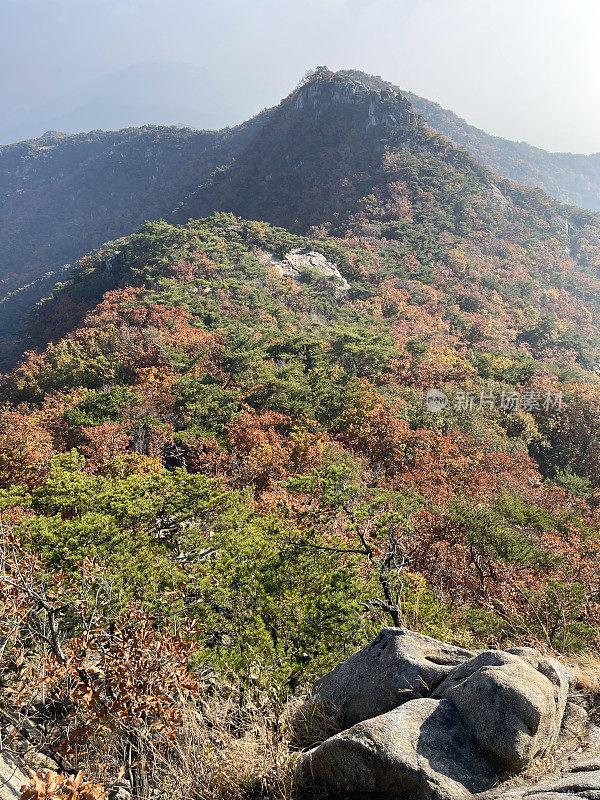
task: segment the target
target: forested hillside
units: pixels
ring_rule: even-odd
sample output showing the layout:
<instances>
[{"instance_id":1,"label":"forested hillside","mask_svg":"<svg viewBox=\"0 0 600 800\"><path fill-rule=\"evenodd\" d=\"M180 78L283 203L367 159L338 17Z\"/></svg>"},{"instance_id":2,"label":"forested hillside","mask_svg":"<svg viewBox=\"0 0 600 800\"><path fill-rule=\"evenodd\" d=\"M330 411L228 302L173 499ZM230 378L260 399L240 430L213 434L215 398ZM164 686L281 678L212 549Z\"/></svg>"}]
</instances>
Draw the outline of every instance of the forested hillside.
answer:
<instances>
[{"instance_id":1,"label":"forested hillside","mask_svg":"<svg viewBox=\"0 0 600 800\"><path fill-rule=\"evenodd\" d=\"M465 148L479 161L503 176L523 184L541 188L549 194L563 202L594 210L600 210L600 152L587 155L558 152L550 152L523 142L516 142L488 134L466 122L453 113L428 100L406 91L407 97L418 112L423 115L431 127L458 145Z\"/></svg>"},{"instance_id":2,"label":"forested hillside","mask_svg":"<svg viewBox=\"0 0 600 800\"><path fill-rule=\"evenodd\" d=\"M233 129L217 132L155 127L133 128L115 132L98 131L72 136L50 132L42 138L0 147L0 337L16 332L24 314L60 280L76 260L109 239L129 233L146 219L168 218L176 208L175 220L215 210L228 211L245 206L244 216L280 220L299 229L310 221L322 222L322 211L344 217L350 210L345 201L367 194L361 183L378 177L369 170L379 168L378 155L373 162L362 141L355 153L351 119L343 115L338 120L330 113L329 148L336 148L336 136L342 136L346 159L338 174L323 173L334 162L308 127L308 118L301 114L299 131L271 129L271 133L254 139L271 114L265 113ZM600 209L600 170L598 157L548 153L531 146L491 137L435 104L380 79L351 69L337 74L349 83L396 97L399 93L408 101L395 109L401 115L420 113L431 127L475 155L476 159L501 175L527 185L542 187L552 196L584 208ZM277 176L260 172L262 159L278 152L282 158L289 142L296 150L297 179L304 182L299 196L274 197L287 188L278 186ZM238 184L227 193L222 181L213 187L210 175L240 157ZM263 182L273 196L264 207L244 180ZM285 127L285 102L277 117ZM269 217L275 201L282 211ZM313 185L309 187L304 176L312 173ZM350 127L349 131L337 130L338 125Z\"/></svg>"},{"instance_id":3,"label":"forested hillside","mask_svg":"<svg viewBox=\"0 0 600 800\"><path fill-rule=\"evenodd\" d=\"M0 334L14 331L22 314L50 290L64 273L63 265L74 261L107 240L130 232L146 220L168 215L181 198L209 176L213 170L231 161L262 124L258 118L236 128L219 132L194 131L189 129L151 127L126 129L116 132L97 131L73 136L50 132L42 138L0 147Z\"/></svg>"},{"instance_id":4,"label":"forested hillside","mask_svg":"<svg viewBox=\"0 0 600 800\"><path fill-rule=\"evenodd\" d=\"M63 778L44 778L38 763L26 800L104 800L122 789L129 798L230 799L311 797L292 777L291 757L333 722L316 714L291 726L290 709L312 681L387 625L407 626L466 647L532 645L573 654L599 646L600 388L596 367L600 359L600 219L497 176L426 126L402 95L322 68L278 107L241 157L189 195L174 224L157 220L89 255L35 312L28 331L28 352L0 383L0 510L2 707L10 716L2 735L18 753L40 752Z\"/></svg>"},{"instance_id":5,"label":"forested hillside","mask_svg":"<svg viewBox=\"0 0 600 800\"><path fill-rule=\"evenodd\" d=\"M541 188L551 196L563 202L594 210L600 210L600 153L585 155L570 153L550 152L523 142L517 142L491 135L467 122L438 104L382 79L354 70L347 70L343 73L361 82L370 88L378 90L386 88L396 92L400 91L409 101L417 113L422 115L430 127L456 144L468 150L478 161L504 177L529 186Z\"/></svg>"}]
</instances>

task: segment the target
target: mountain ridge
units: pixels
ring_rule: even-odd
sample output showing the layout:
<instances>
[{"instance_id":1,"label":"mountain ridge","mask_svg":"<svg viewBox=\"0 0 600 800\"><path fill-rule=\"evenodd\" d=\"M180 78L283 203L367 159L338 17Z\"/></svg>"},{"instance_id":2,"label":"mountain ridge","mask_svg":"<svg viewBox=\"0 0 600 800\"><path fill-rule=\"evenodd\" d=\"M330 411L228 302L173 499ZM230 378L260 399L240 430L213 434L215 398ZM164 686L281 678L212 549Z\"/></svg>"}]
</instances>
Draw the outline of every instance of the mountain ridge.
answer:
<instances>
[{"instance_id":1,"label":"mountain ridge","mask_svg":"<svg viewBox=\"0 0 600 800\"><path fill-rule=\"evenodd\" d=\"M248 164L253 157L256 169L267 149L279 149L284 138L294 141L291 130L278 138L275 131L268 145L257 134L276 112L272 109L237 127L220 132L194 131L189 129L150 127L67 136L49 132L45 137L0 148L0 302L4 335L11 334L18 327L20 318L65 274L65 266L112 237L125 235L146 219L161 217L182 221L187 216L205 216L215 210L238 210L241 216L267 218L284 187L271 176L270 198L264 211L245 183L269 177L253 174ZM364 148L360 156L349 141L338 175L324 174L314 179L309 196L307 187L278 201L287 212L271 217L271 221L300 229L303 224L339 223L339 214L348 216L347 200L354 191L354 203L368 194L357 190L360 181L366 188L381 166L374 149ZM357 87L384 93L388 104L406 97L404 113L419 99L378 78L351 69L335 73L351 94L362 96ZM305 148L296 151L309 157L325 158L318 141L313 143L313 154L306 148L312 132L305 130ZM219 195L238 174L238 185L229 198ZM243 178L236 160L242 156L249 170ZM260 185L264 205L270 187ZM332 127L329 147L335 149L335 131ZM144 165L142 150L154 152ZM287 108L288 97L277 108ZM297 207L303 196L305 209ZM382 104L381 93L375 103Z\"/></svg>"},{"instance_id":2,"label":"mountain ridge","mask_svg":"<svg viewBox=\"0 0 600 800\"><path fill-rule=\"evenodd\" d=\"M331 236L339 243L356 242L382 253L380 274L410 284L411 269L425 284L438 285L451 306L455 297L460 313L474 313L483 335L499 349L531 334L508 284L516 279L529 283L529 302L540 324L544 313L555 319L545 346L565 347L581 366L589 367L599 355L600 332L591 319L600 307L597 246L600 239L599 216L560 204L542 194L495 175L466 152L431 130L399 91L370 88L343 73L334 73L323 68L288 96L263 122L260 136L250 139L237 159L215 173L167 220L184 228L197 224L191 221L225 213L285 228L293 235L310 236L316 242ZM104 247L96 257L86 258L68 286L89 296L88 277L102 278L91 296L120 287L116 268L124 244L118 243ZM498 294L504 306L502 327L493 335L485 333L484 315L497 314ZM560 287L563 304L582 321L575 327L557 301L548 304L545 294ZM41 305L41 319L52 312L54 300Z\"/></svg>"},{"instance_id":3,"label":"mountain ridge","mask_svg":"<svg viewBox=\"0 0 600 800\"><path fill-rule=\"evenodd\" d=\"M586 155L568 152L553 152L527 143L489 134L464 120L458 115L439 104L400 87L377 76L372 76L357 70L342 70L341 73L362 81L374 88L388 88L402 93L433 129L467 150L478 160L502 176L530 186L540 188L562 202L594 210L600 210L600 152Z\"/></svg>"}]
</instances>

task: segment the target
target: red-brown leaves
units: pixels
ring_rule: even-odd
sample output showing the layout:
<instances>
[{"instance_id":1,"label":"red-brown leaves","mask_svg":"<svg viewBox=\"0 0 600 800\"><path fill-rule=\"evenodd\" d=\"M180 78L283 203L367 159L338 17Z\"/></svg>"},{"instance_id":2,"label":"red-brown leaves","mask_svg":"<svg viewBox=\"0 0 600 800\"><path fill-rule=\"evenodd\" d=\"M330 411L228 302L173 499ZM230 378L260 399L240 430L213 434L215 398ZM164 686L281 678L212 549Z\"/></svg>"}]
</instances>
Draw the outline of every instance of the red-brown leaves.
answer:
<instances>
[{"instance_id":1,"label":"red-brown leaves","mask_svg":"<svg viewBox=\"0 0 600 800\"><path fill-rule=\"evenodd\" d=\"M107 792L102 785L83 780L83 773L79 772L75 777L66 776L50 771L43 774L29 770L30 784L22 787L21 800L106 800Z\"/></svg>"}]
</instances>

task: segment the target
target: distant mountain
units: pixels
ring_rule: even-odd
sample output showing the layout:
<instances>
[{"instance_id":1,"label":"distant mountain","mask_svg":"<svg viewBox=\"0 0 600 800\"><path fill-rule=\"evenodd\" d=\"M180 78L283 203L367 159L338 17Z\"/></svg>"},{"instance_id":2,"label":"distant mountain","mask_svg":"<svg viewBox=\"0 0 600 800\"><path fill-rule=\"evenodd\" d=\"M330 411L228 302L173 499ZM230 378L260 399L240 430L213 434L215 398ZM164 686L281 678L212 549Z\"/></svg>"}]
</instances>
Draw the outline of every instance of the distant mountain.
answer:
<instances>
[{"instance_id":1,"label":"distant mountain","mask_svg":"<svg viewBox=\"0 0 600 800\"><path fill-rule=\"evenodd\" d=\"M544 232L544 205L551 202L541 191L522 187L491 172L464 149L455 147L448 139L432 130L415 108L406 93L388 83L359 72L343 71L333 73L323 68L273 110L260 133L226 169L219 170L186 198L172 217L179 223L221 211L230 212L248 219L260 219L303 234L312 226L326 226L328 231L343 235L350 229L388 239L416 241L419 232L430 239L422 244L432 259L445 248L444 239L463 236L471 225L461 214L469 197L476 195L510 213L514 223L529 205L536 208L527 236ZM585 220L587 214L553 204L551 228L568 248L579 224L572 221L578 216ZM426 228L415 214L415 204L420 208Z\"/></svg>"},{"instance_id":2,"label":"distant mountain","mask_svg":"<svg viewBox=\"0 0 600 800\"><path fill-rule=\"evenodd\" d=\"M539 358L590 369L600 358L600 218L592 212L560 204L537 189L525 187L497 175L427 125L403 93L386 86L382 88L351 74L320 69L260 120L258 134L249 137L228 165L215 171L187 196L167 221L182 226L175 231L164 221L150 231L160 251L162 231L174 241L167 274L187 274L188 231L196 228L190 221L225 212L251 221L248 237L266 240L267 264L287 251L261 233L264 222L287 229L288 250L297 245L296 236L310 236L314 244L327 238L323 255L336 256L331 236L344 248L353 243L372 255L372 280L378 285L385 280L419 305L432 303L431 312L443 329L467 346L488 352L518 349L521 342ZM37 345L78 322L103 293L139 283L148 259L145 254L128 261L120 252L127 244L119 241L77 267L70 285L43 304L38 316ZM371 303L369 282L363 282L360 262L339 254L345 288L358 303ZM195 305L210 306L206 320L224 314L218 296L193 300ZM216 224L224 243L231 232L240 233L229 216ZM148 241L145 229L135 241L146 248Z\"/></svg>"},{"instance_id":3,"label":"distant mountain","mask_svg":"<svg viewBox=\"0 0 600 800\"><path fill-rule=\"evenodd\" d=\"M44 103L34 107L3 109L0 122L0 143L10 143L37 137L49 129L71 133L85 132L98 129L109 130L149 125L185 125L205 129L219 129L238 121L236 108L227 103L227 94L217 80L207 72L189 64L165 64L141 63L110 73L46 99Z\"/></svg>"},{"instance_id":4,"label":"distant mountain","mask_svg":"<svg viewBox=\"0 0 600 800\"><path fill-rule=\"evenodd\" d=\"M422 113L429 126L470 151L480 163L525 185L542 187L555 197L593 209L600 208L600 157L554 154L487 135L434 104L379 78L348 69L337 73L335 81L321 83L314 81L282 102L275 112L265 112L241 126L216 132L148 126L117 131L68 135L57 131L70 128L76 116L94 127L110 112L115 120L145 120L150 101L160 95L166 104L193 109L199 104L214 121L224 112L222 98L213 96L214 86L206 76L204 94L197 93L203 77L192 70L144 65L118 74L71 99L66 105L74 115L70 119L57 113L43 117L45 126L57 129L37 139L0 147L0 333L14 332L22 316L69 270L64 267L107 240L126 235L145 220L163 217L179 222L219 211L232 211L247 218L264 219L300 232L327 223L334 231L368 213L368 197L388 185L389 167L384 158L387 145L406 136ZM473 160L468 169L486 174ZM319 116L305 112L317 103ZM410 136L402 146L411 147Z\"/></svg>"},{"instance_id":5,"label":"distant mountain","mask_svg":"<svg viewBox=\"0 0 600 800\"><path fill-rule=\"evenodd\" d=\"M360 204L378 182L386 180L383 170L385 144L390 137L409 135L410 123L416 121L416 115L407 99L386 88L383 95L370 89L362 82L336 72L336 79L326 79L331 73L324 71L282 101L263 128L260 136L253 139L240 156L229 168L218 172L189 196L176 211L175 219L180 222L209 215L216 211L232 212L248 219L260 219L298 231L327 222L341 227L354 214L358 213Z\"/></svg>"},{"instance_id":6,"label":"distant mountain","mask_svg":"<svg viewBox=\"0 0 600 800\"><path fill-rule=\"evenodd\" d=\"M51 133L37 139L0 147L0 331L9 332L15 329L22 314L51 289L62 273L62 265L72 262L103 242L128 233L144 221L168 215L181 197L207 178L213 170L227 163L239 153L260 127L262 117L235 128L216 132L202 132L186 129L155 127L132 128L114 132L97 131L73 136Z\"/></svg>"}]
</instances>

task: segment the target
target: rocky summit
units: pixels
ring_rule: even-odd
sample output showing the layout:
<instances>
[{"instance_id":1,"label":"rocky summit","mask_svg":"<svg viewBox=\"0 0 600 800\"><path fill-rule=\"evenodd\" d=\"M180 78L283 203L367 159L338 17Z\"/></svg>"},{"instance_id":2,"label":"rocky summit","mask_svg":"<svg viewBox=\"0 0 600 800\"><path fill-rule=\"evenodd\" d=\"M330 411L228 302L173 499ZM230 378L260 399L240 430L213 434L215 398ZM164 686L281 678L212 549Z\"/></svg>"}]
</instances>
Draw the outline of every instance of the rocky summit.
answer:
<instances>
[{"instance_id":1,"label":"rocky summit","mask_svg":"<svg viewBox=\"0 0 600 800\"><path fill-rule=\"evenodd\" d=\"M376 639L315 683L310 697L296 713L296 721L310 718L305 709L321 707L324 719L335 720L340 730L299 755L295 771L302 784L325 788L336 796L402 798L418 800L461 800L476 795L485 799L534 797L545 800L568 795L594 800L600 796L600 732L580 695L572 691L574 676L556 659L529 648L471 652L402 628L384 628Z\"/></svg>"}]
</instances>

